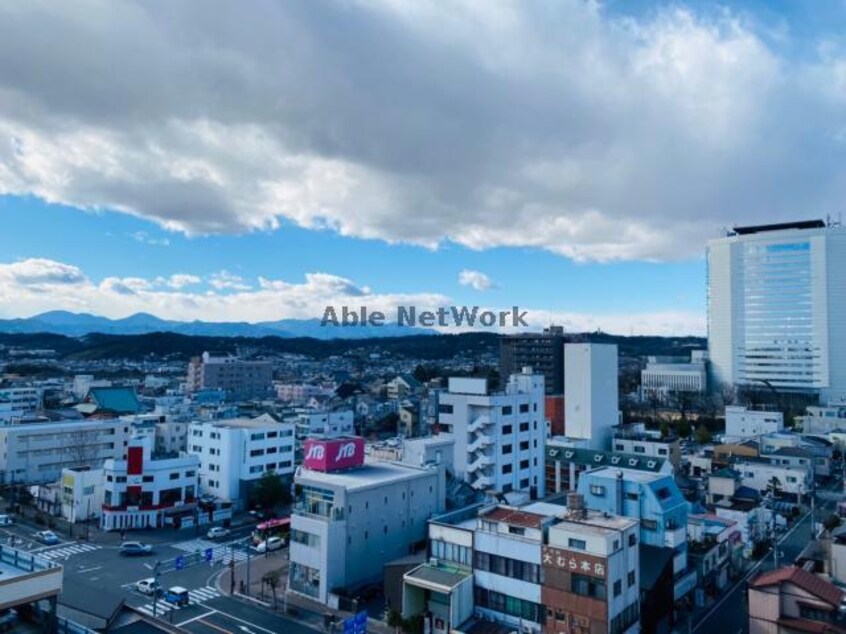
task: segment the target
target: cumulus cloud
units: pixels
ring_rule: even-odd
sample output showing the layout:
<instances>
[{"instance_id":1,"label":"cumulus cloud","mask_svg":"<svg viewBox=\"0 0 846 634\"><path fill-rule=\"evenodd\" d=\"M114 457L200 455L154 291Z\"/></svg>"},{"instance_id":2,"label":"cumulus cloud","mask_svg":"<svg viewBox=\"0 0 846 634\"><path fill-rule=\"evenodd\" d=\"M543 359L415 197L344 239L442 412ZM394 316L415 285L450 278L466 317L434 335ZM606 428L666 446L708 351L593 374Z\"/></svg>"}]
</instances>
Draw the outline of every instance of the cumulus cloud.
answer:
<instances>
[{"instance_id":1,"label":"cumulus cloud","mask_svg":"<svg viewBox=\"0 0 846 634\"><path fill-rule=\"evenodd\" d=\"M138 231L131 234L130 235L135 241L156 246L169 246L171 241L167 238L153 238L146 232L142 231Z\"/></svg>"},{"instance_id":2,"label":"cumulus cloud","mask_svg":"<svg viewBox=\"0 0 846 634\"><path fill-rule=\"evenodd\" d=\"M189 286L198 284L202 281L200 277L192 274L173 274L166 278L157 278L156 282L161 285L164 285L177 290Z\"/></svg>"},{"instance_id":3,"label":"cumulus cloud","mask_svg":"<svg viewBox=\"0 0 846 634\"><path fill-rule=\"evenodd\" d=\"M249 290L250 286L246 283L242 277L231 273L225 270L221 270L221 271L212 275L209 280L209 284L216 289L221 290Z\"/></svg>"},{"instance_id":4,"label":"cumulus cloud","mask_svg":"<svg viewBox=\"0 0 846 634\"><path fill-rule=\"evenodd\" d=\"M478 291L484 291L490 289L493 285L491 279L484 273L477 271L465 269L460 272L458 280L461 285L469 286Z\"/></svg>"},{"instance_id":5,"label":"cumulus cloud","mask_svg":"<svg viewBox=\"0 0 846 634\"><path fill-rule=\"evenodd\" d=\"M837 211L846 191L840 171L846 136L846 55L834 44L805 55L791 55L790 32L772 38L732 10L705 13L677 4L634 18L609 13L600 3L577 0L474 2L467 0L355 0L340 4L257 1L247 10L232 0L182 2L162 9L129 0L92 0L80 5L52 1L0 4L0 193L28 195L89 210L113 209L149 219L166 229L192 234L273 230L284 221L352 236L437 246L447 239L477 249L501 246L542 248L578 260L659 259L698 256L705 240L734 222L776 221Z\"/></svg>"},{"instance_id":6,"label":"cumulus cloud","mask_svg":"<svg viewBox=\"0 0 846 634\"><path fill-rule=\"evenodd\" d=\"M35 258L30 258L0 267L0 283L22 286L32 289L42 291L53 287L66 286L76 286L87 282L86 277L78 267L47 259Z\"/></svg>"}]
</instances>

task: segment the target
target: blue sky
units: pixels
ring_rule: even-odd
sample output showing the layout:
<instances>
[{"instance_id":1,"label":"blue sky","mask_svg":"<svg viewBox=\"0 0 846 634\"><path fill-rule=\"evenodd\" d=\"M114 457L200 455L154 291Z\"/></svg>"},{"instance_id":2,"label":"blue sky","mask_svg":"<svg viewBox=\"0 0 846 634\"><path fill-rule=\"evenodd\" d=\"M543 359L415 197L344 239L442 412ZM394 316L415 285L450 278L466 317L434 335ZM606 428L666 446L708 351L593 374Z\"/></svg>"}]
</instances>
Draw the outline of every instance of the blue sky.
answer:
<instances>
[{"instance_id":1,"label":"blue sky","mask_svg":"<svg viewBox=\"0 0 846 634\"><path fill-rule=\"evenodd\" d=\"M528 308L534 328L554 321L570 329L646 334L705 334L705 244L728 226L837 215L846 190L839 166L846 157L846 10L841 2L798 3L751 0L741 3L551 0L497 2L360 0L339 4L255 2L247 13L237 2L183 3L155 12L133 0L95 0L79 9L55 3L3 3L0 15L0 317L26 316L57 308L121 317L142 310L173 319L257 321L318 316L326 305L362 303L389 310L399 304L462 304Z\"/></svg>"}]
</instances>

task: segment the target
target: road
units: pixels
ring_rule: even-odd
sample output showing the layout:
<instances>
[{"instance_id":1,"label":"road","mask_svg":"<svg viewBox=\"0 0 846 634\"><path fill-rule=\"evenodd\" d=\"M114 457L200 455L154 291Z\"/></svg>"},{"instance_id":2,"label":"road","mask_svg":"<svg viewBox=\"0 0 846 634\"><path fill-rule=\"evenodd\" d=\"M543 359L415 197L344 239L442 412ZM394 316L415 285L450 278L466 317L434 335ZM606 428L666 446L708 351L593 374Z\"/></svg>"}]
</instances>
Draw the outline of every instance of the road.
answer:
<instances>
[{"instance_id":1,"label":"road","mask_svg":"<svg viewBox=\"0 0 846 634\"><path fill-rule=\"evenodd\" d=\"M774 559L772 551L724 594L700 617L689 631L706 633L719 632L726 634L740 634L748 631L748 618L746 600L746 582L760 573L774 569ZM812 538L811 518L809 511L782 536L778 547L779 555L779 567L792 564ZM828 516L837 504L834 500L818 500L816 511L817 522ZM837 488L839 482L829 485Z\"/></svg>"},{"instance_id":2,"label":"road","mask_svg":"<svg viewBox=\"0 0 846 634\"><path fill-rule=\"evenodd\" d=\"M274 634L281 631L297 634L313 634L313 629L294 620L224 595L218 590L215 581L219 574L228 574L228 560L232 555L231 543L240 544L253 528L249 525L236 530L224 540L212 542L192 529L178 531L166 530L129 532L125 536L127 541L140 541L154 545L153 555L138 557L124 557L119 554L120 537L117 533L105 534L93 529L91 542L70 539L67 534L60 534L61 543L50 546L38 543L33 534L45 528L25 519L17 518L16 525L0 527L0 540L8 543L12 537L17 547L57 562L64 567L64 583L86 588L91 597L103 596L104 590L123 598L127 604L151 616L155 610L157 617L198 634L218 634L232 632L236 634ZM152 598L138 592L133 586L139 580L152 577L156 561L173 562L176 558L213 548L214 561L187 566L181 570L171 570L161 575L160 582L163 587L181 586L189 590L190 602L187 607L177 608L158 599L153 606ZM268 554L270 558L278 558L280 567L288 562L281 552ZM234 550L236 563L246 560L246 552ZM81 536L83 532L78 526L74 533Z\"/></svg>"}]
</instances>

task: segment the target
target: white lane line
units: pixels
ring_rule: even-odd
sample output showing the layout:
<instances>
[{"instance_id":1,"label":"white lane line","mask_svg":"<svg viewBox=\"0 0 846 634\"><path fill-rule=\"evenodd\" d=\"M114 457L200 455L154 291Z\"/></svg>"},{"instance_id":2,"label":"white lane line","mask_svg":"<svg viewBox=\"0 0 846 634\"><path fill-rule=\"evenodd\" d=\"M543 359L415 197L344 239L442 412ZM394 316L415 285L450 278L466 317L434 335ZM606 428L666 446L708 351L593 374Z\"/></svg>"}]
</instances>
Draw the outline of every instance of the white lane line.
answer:
<instances>
[{"instance_id":1,"label":"white lane line","mask_svg":"<svg viewBox=\"0 0 846 634\"><path fill-rule=\"evenodd\" d=\"M176 624L177 627L181 627L192 622L212 615L216 613L216 610L210 610L210 611L199 616L194 617Z\"/></svg>"}]
</instances>

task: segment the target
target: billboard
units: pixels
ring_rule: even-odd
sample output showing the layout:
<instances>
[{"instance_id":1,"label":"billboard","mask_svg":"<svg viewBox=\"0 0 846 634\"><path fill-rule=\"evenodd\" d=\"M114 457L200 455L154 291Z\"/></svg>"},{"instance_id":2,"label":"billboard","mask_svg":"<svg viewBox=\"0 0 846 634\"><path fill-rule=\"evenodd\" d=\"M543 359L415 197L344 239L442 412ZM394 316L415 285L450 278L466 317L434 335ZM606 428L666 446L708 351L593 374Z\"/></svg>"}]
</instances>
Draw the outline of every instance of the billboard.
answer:
<instances>
[{"instance_id":1,"label":"billboard","mask_svg":"<svg viewBox=\"0 0 846 634\"><path fill-rule=\"evenodd\" d=\"M359 437L352 438L341 438L325 440L309 439L303 443L303 463L306 468L314 470L328 472L360 466L364 463L364 439Z\"/></svg>"}]
</instances>

